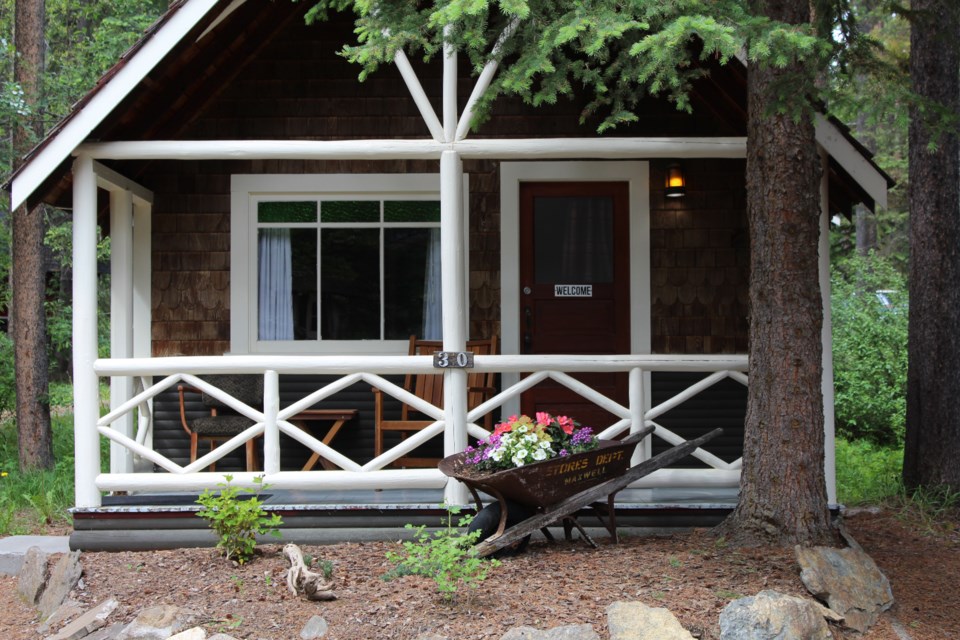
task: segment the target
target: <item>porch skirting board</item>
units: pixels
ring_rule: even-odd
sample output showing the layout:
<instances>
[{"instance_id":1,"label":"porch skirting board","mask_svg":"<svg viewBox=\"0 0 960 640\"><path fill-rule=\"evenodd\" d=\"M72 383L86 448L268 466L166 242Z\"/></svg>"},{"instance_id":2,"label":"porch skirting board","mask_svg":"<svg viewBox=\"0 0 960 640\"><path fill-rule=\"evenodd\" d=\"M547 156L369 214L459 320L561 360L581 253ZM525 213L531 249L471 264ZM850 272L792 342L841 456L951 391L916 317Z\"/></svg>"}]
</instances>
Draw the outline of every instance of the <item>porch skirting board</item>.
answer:
<instances>
[{"instance_id":1,"label":"porch skirting board","mask_svg":"<svg viewBox=\"0 0 960 640\"><path fill-rule=\"evenodd\" d=\"M69 538L71 550L96 551L146 550L215 546L216 539L192 507L176 507L154 512L147 508L101 508L93 510L78 510L74 515L74 531ZM314 509L298 504L295 510L285 509L283 505L274 505L283 517L282 538L262 537L261 544L331 544L341 542L409 539L410 531L403 526L408 523L430 527L439 526L443 513L438 507L424 505L390 509L367 508L339 509ZM665 504L631 504L617 505L617 522L621 535L637 536L693 527L709 527L718 524L734 507L734 503ZM579 514L581 523L589 529L598 523L592 512L587 510ZM605 539L605 529L597 529L597 540Z\"/></svg>"}]
</instances>

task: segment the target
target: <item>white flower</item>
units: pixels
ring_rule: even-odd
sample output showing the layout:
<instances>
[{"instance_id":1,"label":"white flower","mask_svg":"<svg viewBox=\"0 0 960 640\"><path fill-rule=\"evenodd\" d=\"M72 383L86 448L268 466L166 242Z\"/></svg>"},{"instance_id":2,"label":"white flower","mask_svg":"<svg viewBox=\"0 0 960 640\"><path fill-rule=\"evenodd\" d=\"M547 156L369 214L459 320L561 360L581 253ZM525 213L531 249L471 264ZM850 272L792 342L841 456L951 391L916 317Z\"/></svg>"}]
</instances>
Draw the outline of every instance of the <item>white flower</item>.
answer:
<instances>
[{"instance_id":1,"label":"white flower","mask_svg":"<svg viewBox=\"0 0 960 640\"><path fill-rule=\"evenodd\" d=\"M522 467L525 463L523 459L522 452L518 452L518 454L514 456L512 460L513 464L517 467Z\"/></svg>"},{"instance_id":2,"label":"white flower","mask_svg":"<svg viewBox=\"0 0 960 640\"><path fill-rule=\"evenodd\" d=\"M533 459L539 461L545 460L547 457L547 453L541 448L537 448L532 455Z\"/></svg>"},{"instance_id":3,"label":"white flower","mask_svg":"<svg viewBox=\"0 0 960 640\"><path fill-rule=\"evenodd\" d=\"M535 434L528 434L523 437L524 441L528 443L535 443L539 440Z\"/></svg>"}]
</instances>

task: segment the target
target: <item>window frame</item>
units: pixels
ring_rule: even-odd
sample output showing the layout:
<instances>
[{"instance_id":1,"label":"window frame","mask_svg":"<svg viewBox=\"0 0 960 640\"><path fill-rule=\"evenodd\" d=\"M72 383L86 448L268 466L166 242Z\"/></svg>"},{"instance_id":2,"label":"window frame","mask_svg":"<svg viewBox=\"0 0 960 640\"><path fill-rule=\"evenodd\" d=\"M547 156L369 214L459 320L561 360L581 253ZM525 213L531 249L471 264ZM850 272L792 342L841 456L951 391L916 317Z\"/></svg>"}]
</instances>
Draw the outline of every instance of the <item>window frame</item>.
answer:
<instances>
[{"instance_id":1,"label":"window frame","mask_svg":"<svg viewBox=\"0 0 960 640\"><path fill-rule=\"evenodd\" d=\"M267 200L374 200L380 202L387 200L440 200L440 175L434 174L233 174L231 178L230 338L231 354L288 354L353 355L406 354L409 340L343 340L321 339L278 341L261 341L258 335L258 260L248 258L258 256L258 229L266 225L258 222L257 203ZM329 226L378 228L381 232L386 228L407 227L438 228L439 224L418 222L406 223L383 222L382 217L379 223L328 223ZM463 175L462 231L465 245L468 246L469 194L467 173ZM384 274L383 247L381 242L380 266L381 292ZM300 223L265 226L300 228ZM304 226L315 228L324 228L319 221ZM466 291L469 269L467 265L463 285ZM381 331L384 310L381 306Z\"/></svg>"}]
</instances>

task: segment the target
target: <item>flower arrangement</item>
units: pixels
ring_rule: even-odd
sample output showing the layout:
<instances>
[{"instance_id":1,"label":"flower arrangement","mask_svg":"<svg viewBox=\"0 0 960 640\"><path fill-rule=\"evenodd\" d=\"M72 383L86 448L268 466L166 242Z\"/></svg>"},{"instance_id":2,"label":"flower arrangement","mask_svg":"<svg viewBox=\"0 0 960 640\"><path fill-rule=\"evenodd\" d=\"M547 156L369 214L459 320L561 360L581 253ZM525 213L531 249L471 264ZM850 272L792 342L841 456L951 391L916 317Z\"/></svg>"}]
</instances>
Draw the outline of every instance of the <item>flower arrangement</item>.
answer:
<instances>
[{"instance_id":1,"label":"flower arrangement","mask_svg":"<svg viewBox=\"0 0 960 640\"><path fill-rule=\"evenodd\" d=\"M590 427L583 427L567 416L553 416L545 412L538 412L533 420L528 415L512 416L505 421L497 424L493 433L488 439L480 441L476 447L468 446L465 451L465 463L478 470L493 471L518 467L558 457L563 457L595 449L598 445L598 440Z\"/></svg>"}]
</instances>

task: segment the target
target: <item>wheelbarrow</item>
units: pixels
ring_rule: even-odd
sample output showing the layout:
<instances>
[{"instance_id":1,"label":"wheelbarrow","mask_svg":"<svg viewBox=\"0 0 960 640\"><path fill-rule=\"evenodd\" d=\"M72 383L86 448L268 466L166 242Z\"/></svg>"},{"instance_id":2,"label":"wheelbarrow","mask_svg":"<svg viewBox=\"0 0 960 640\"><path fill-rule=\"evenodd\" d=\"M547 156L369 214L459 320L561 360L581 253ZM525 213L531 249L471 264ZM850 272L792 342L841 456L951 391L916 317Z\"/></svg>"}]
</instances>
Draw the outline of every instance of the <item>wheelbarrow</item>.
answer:
<instances>
[{"instance_id":1,"label":"wheelbarrow","mask_svg":"<svg viewBox=\"0 0 960 640\"><path fill-rule=\"evenodd\" d=\"M616 494L638 479L684 458L705 443L721 434L723 430L718 428L698 438L677 445L633 467L629 467L633 449L656 428L649 426L619 441L601 440L598 448L590 451L496 472L480 472L464 463L465 453L454 454L441 460L439 467L444 474L464 483L471 492L479 515L484 508L481 492L492 497L499 508L499 521L495 531L476 545L475 550L481 557L523 544L535 530L541 530L548 539L554 539L546 527L558 522L563 523L565 534L569 540L573 527L577 528L584 540L593 547L597 546L576 519L575 514L585 507L592 507L614 542L618 542L614 504ZM520 520L508 526L510 520ZM522 514L517 517L518 505Z\"/></svg>"}]
</instances>

